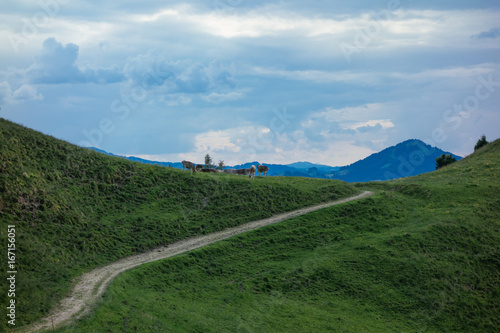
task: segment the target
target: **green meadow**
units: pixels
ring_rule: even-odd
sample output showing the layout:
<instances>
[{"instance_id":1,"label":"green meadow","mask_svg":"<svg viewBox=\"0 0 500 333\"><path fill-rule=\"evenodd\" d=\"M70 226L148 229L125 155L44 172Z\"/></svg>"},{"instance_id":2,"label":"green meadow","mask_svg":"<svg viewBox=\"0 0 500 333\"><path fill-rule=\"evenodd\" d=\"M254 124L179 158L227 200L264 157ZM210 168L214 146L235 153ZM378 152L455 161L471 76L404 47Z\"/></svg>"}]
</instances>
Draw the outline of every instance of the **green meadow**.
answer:
<instances>
[{"instance_id":1,"label":"green meadow","mask_svg":"<svg viewBox=\"0 0 500 333\"><path fill-rule=\"evenodd\" d=\"M497 140L461 161L428 174L393 181L356 184L357 189L376 191L376 195L367 199L325 209L251 232L169 259L144 265L120 275L113 283L94 312L58 332L498 332L500 328L500 181L500 141ZM278 181L271 179L258 179L256 183ZM304 178L289 181L308 182Z\"/></svg>"},{"instance_id":2,"label":"green meadow","mask_svg":"<svg viewBox=\"0 0 500 333\"><path fill-rule=\"evenodd\" d=\"M78 147L0 118L0 214L2 243L7 248L7 225L16 225L16 296L17 308L16 329L45 316L54 305L68 293L73 279L85 272L127 256L139 253L183 239L216 231L280 213L353 195L360 191L355 186L338 181L274 177L252 179L222 174L192 174L180 170L138 163L115 157L111 157ZM9 298L2 292L0 305L4 310ZM2 290L8 290L6 278L1 279ZM2 320L2 329L13 328Z\"/></svg>"}]
</instances>

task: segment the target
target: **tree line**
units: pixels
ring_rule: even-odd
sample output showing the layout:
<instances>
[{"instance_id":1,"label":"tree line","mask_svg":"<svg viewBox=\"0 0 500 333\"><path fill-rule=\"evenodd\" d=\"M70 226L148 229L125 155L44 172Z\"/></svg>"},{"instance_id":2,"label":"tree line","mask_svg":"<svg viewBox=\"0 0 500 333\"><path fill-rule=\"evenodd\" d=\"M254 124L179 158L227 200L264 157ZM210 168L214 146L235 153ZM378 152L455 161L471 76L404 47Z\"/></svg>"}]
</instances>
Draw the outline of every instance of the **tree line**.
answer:
<instances>
[{"instance_id":1,"label":"tree line","mask_svg":"<svg viewBox=\"0 0 500 333\"><path fill-rule=\"evenodd\" d=\"M436 170L453 163L456 162L456 158L455 158L450 155L446 154L442 154L440 157L436 158ZM477 142L474 148L474 151L476 151L489 143L486 139L486 135L482 135L480 139Z\"/></svg>"},{"instance_id":2,"label":"tree line","mask_svg":"<svg viewBox=\"0 0 500 333\"><path fill-rule=\"evenodd\" d=\"M216 165L215 165L211 156L207 153L205 156L205 162L204 164L205 168L210 169L215 169L222 170L226 167L223 160L219 160L218 164Z\"/></svg>"}]
</instances>

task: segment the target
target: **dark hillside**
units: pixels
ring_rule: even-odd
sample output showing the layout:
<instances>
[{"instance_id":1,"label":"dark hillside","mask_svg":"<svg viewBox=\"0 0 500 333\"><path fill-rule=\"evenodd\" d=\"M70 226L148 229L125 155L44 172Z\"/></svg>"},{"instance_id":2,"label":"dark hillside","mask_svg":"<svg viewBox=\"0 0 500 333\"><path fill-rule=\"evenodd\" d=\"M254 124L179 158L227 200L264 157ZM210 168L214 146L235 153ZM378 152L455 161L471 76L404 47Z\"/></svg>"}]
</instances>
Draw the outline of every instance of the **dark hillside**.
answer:
<instances>
[{"instance_id":1,"label":"dark hillside","mask_svg":"<svg viewBox=\"0 0 500 333\"><path fill-rule=\"evenodd\" d=\"M18 277L16 299L23 311L16 325L21 326L47 313L53 304L67 292L72 279L87 270L123 257L195 235L207 233L293 209L350 195L358 191L350 185L337 181L289 178L251 179L226 175L191 174L180 170L138 163L81 148L2 119L0 119L0 214L2 238L6 239L7 225L16 225ZM5 292L0 305L4 308L7 297ZM2 291L7 282L2 279Z\"/></svg>"}]
</instances>

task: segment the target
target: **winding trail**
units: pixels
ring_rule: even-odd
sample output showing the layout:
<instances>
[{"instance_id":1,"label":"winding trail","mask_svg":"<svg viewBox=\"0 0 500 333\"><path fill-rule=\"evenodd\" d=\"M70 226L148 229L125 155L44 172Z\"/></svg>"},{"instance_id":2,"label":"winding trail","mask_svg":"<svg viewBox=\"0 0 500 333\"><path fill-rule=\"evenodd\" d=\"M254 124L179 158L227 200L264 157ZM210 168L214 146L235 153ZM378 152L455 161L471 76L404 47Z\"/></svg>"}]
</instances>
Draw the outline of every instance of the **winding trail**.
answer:
<instances>
[{"instance_id":1,"label":"winding trail","mask_svg":"<svg viewBox=\"0 0 500 333\"><path fill-rule=\"evenodd\" d=\"M193 250L242 233L280 222L321 209L371 196L375 193L368 191L364 191L358 195L327 203L300 209L270 217L266 219L251 222L221 231L180 241L140 254L124 258L105 266L91 270L78 278L76 284L67 297L61 300L59 305L52 310L49 316L21 329L22 332L36 332L66 325L88 313L98 302L110 283L116 276L125 271L143 264L171 257L181 253Z\"/></svg>"}]
</instances>

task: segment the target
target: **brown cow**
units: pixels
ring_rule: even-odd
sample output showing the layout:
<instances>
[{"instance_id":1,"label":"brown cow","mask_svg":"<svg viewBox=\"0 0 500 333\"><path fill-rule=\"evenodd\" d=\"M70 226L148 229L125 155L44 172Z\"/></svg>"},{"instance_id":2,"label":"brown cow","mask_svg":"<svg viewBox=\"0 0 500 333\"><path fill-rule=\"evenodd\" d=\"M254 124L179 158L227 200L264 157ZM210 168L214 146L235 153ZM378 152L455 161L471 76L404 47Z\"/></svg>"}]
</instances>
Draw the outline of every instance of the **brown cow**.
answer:
<instances>
[{"instance_id":1,"label":"brown cow","mask_svg":"<svg viewBox=\"0 0 500 333\"><path fill-rule=\"evenodd\" d=\"M248 175L250 173L250 169L249 168L247 169L240 169L236 170L236 174L239 175Z\"/></svg>"},{"instance_id":2,"label":"brown cow","mask_svg":"<svg viewBox=\"0 0 500 333\"><path fill-rule=\"evenodd\" d=\"M205 167L203 165L199 164L197 164L196 167L196 171L200 171Z\"/></svg>"},{"instance_id":3,"label":"brown cow","mask_svg":"<svg viewBox=\"0 0 500 333\"><path fill-rule=\"evenodd\" d=\"M190 170L191 173L196 173L196 169L194 163L191 163L193 162L183 160L182 162L183 170L187 169Z\"/></svg>"},{"instance_id":4,"label":"brown cow","mask_svg":"<svg viewBox=\"0 0 500 333\"><path fill-rule=\"evenodd\" d=\"M222 171L225 173L236 175L237 174L237 170L235 169L226 169Z\"/></svg>"},{"instance_id":5,"label":"brown cow","mask_svg":"<svg viewBox=\"0 0 500 333\"><path fill-rule=\"evenodd\" d=\"M269 169L267 166L261 165L257 165L257 172L260 174L262 174L263 172L264 176L265 176Z\"/></svg>"},{"instance_id":6,"label":"brown cow","mask_svg":"<svg viewBox=\"0 0 500 333\"><path fill-rule=\"evenodd\" d=\"M250 169L249 178L254 178L255 176L256 168L253 164Z\"/></svg>"}]
</instances>

